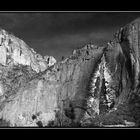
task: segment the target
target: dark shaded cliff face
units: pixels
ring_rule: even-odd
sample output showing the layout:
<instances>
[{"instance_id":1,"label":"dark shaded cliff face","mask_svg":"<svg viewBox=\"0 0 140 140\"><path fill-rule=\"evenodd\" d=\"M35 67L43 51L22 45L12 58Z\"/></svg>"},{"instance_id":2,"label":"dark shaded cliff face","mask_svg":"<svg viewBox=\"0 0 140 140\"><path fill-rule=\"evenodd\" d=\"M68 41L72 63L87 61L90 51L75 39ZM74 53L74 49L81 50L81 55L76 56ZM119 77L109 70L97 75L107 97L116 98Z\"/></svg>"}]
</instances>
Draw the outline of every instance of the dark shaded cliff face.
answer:
<instances>
[{"instance_id":1,"label":"dark shaded cliff face","mask_svg":"<svg viewBox=\"0 0 140 140\"><path fill-rule=\"evenodd\" d=\"M66 59L53 65L48 66L39 72L34 70L32 67L37 68L42 65L37 65L40 61L33 66L32 61L27 65L21 63L19 64L14 64L6 66L1 65L0 70L1 70L0 89L0 118L8 123L9 126L22 126L57 127L112 127L116 126L120 127L139 126L140 109L139 96L140 83L139 82L139 67L140 63L139 52L139 31L140 19L138 19L133 22L123 27L114 34L114 40L111 41L103 47L92 45L88 45L80 49L74 50L72 55ZM4 62L3 56L1 61ZM3 45L0 46L2 49Z\"/></svg>"}]
</instances>

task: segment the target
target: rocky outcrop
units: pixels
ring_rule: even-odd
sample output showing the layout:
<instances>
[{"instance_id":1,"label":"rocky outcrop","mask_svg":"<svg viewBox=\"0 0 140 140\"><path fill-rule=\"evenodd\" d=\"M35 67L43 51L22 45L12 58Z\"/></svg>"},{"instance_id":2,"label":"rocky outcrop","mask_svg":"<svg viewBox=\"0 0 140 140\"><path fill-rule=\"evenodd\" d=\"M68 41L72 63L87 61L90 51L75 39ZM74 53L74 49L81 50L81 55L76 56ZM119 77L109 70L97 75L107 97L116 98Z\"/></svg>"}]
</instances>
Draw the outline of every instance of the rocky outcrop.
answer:
<instances>
[{"instance_id":1,"label":"rocky outcrop","mask_svg":"<svg viewBox=\"0 0 140 140\"><path fill-rule=\"evenodd\" d=\"M139 72L140 59L139 55L139 32L140 18L121 28L114 35L114 40L110 41L106 46L102 47L91 45L87 45L80 49L74 50L72 55L60 62L55 63L55 59L52 57L43 57L34 53L34 51L26 47L22 50L23 55L18 55L17 51L10 51L10 55L8 56L9 49L5 51L6 46L10 45L1 45L2 51L3 52L0 59L1 64L0 95L0 118L5 121L11 126L36 126L45 127L49 126L54 127L62 127L66 126L73 127L93 127L97 126L104 127L126 127L139 126L140 109L139 80L140 79ZM18 48L26 45L21 45L22 41L18 41ZM28 54L28 59L24 60L24 54ZM24 53L24 49L28 49L26 53Z\"/></svg>"},{"instance_id":2,"label":"rocky outcrop","mask_svg":"<svg viewBox=\"0 0 140 140\"><path fill-rule=\"evenodd\" d=\"M19 65L30 66L33 70L37 72L44 71L48 67L56 63L56 60L51 56L45 56L45 59L43 59L41 55L37 54L34 50L29 48L23 41L16 37L11 34L8 33L4 30L0 30L0 64L3 66L8 66Z\"/></svg>"}]
</instances>

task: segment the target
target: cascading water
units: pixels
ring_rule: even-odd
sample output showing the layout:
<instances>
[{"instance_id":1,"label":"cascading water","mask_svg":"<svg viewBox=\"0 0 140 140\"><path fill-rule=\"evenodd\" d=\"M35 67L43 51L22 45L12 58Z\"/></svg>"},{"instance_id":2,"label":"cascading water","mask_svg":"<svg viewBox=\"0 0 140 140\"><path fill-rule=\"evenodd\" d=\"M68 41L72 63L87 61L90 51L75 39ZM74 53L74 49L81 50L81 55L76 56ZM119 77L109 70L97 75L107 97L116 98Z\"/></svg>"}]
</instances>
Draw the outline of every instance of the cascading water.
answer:
<instances>
[{"instance_id":1,"label":"cascading water","mask_svg":"<svg viewBox=\"0 0 140 140\"><path fill-rule=\"evenodd\" d=\"M105 58L104 54L101 59L101 61L96 71L93 75L91 79L90 90L90 95L87 101L87 111L84 116L85 119L90 118L94 118L98 115L108 111L113 107L115 98L115 91L111 86L112 78L109 70L107 66L107 63L105 59Z\"/></svg>"}]
</instances>

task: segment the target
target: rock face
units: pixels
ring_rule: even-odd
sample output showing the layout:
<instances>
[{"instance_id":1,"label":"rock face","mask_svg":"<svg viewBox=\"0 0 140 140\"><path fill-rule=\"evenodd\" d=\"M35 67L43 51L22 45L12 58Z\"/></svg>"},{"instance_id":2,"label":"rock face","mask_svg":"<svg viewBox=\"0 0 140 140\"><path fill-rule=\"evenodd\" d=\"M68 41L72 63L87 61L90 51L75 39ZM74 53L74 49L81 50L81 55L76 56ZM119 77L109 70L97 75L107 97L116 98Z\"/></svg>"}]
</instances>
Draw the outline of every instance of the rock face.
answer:
<instances>
[{"instance_id":1,"label":"rock face","mask_svg":"<svg viewBox=\"0 0 140 140\"><path fill-rule=\"evenodd\" d=\"M20 98L19 96L17 97L17 93L20 89L29 84L30 81L40 73L44 71L55 64L56 60L51 56L45 56L44 58L40 55L36 53L33 49L31 49L21 40L14 36L15 35L10 34L4 30L0 30L0 99L1 109L6 105L7 110L9 108L7 102L9 102L13 98L16 99L16 98ZM5 121L10 121L12 126L18 125L22 126L22 125L24 121L20 124L16 119L17 117L22 118L22 116L18 111L17 112L15 106L13 111L11 107L9 114L7 111L2 112L2 117L10 117L10 119ZM18 107L17 103L14 105ZM10 103L14 104L14 102L10 102ZM33 106L30 103L29 106ZM17 121L17 123L14 123L14 121ZM13 117L12 113L13 114L15 115ZM16 112L19 114L14 113ZM25 124L28 125L28 121L27 124Z\"/></svg>"},{"instance_id":2,"label":"rock face","mask_svg":"<svg viewBox=\"0 0 140 140\"><path fill-rule=\"evenodd\" d=\"M0 87L0 118L8 123L9 126L34 126L45 127L49 126L54 127L62 127L66 126L71 127L93 127L97 126L104 127L120 127L139 126L140 122L140 82L139 67L140 63L139 42L140 19L136 19L136 20L119 29L114 35L114 40L110 41L106 46L102 47L91 45L87 45L80 49L74 50L72 55L64 60L56 63L55 58L47 56L43 58L35 53L34 51L26 46L24 42L10 35L6 32L2 30L1 32L0 61L1 66L0 68L1 72ZM12 40L11 46L9 43L9 39ZM26 53L28 57L26 59Z\"/></svg>"},{"instance_id":3,"label":"rock face","mask_svg":"<svg viewBox=\"0 0 140 140\"><path fill-rule=\"evenodd\" d=\"M114 122L117 126L118 125L116 121L118 119L120 124L121 123L128 125L124 122L130 121L134 121L138 126L139 124L139 116L140 118L139 110L140 112L139 103L139 79L140 77L139 72L140 58L139 47L140 49L139 42L139 31L140 19L137 19L131 23L121 28L118 32L114 34L114 40L110 41L107 45L106 49L97 69L96 73L94 73L93 78L91 84L91 95L89 99L89 107L93 110L96 115L90 116L85 116L91 118L94 116L94 118L98 118L99 122L100 123L111 124L111 126ZM107 121L107 119L113 120L111 122Z\"/></svg>"},{"instance_id":4,"label":"rock face","mask_svg":"<svg viewBox=\"0 0 140 140\"><path fill-rule=\"evenodd\" d=\"M21 40L17 38L11 34L9 34L4 30L0 30L0 64L4 66L22 65L26 66L30 66L33 70L37 72L44 71L49 66L50 66L57 62L56 61L53 57L46 56L44 60L41 55L37 54L36 53L33 49L31 49Z\"/></svg>"}]
</instances>

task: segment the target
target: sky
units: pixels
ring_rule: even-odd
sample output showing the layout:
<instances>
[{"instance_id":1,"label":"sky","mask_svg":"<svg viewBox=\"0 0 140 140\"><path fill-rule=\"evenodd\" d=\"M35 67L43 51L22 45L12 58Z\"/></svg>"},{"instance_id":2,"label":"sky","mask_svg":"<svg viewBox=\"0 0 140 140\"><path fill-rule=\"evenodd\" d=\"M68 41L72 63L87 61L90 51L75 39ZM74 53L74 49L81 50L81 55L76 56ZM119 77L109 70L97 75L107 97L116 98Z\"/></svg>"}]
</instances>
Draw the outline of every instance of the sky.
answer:
<instances>
[{"instance_id":1,"label":"sky","mask_svg":"<svg viewBox=\"0 0 140 140\"><path fill-rule=\"evenodd\" d=\"M61 60L62 56L67 57L71 54L74 49L82 47L87 44L90 43L101 46L105 44L113 38L113 34L121 27L134 20L140 16L140 12L83 12L17 12L13 13L13 12L4 13L0 12L0 28L4 29L9 32L13 33L17 37L18 37L24 41L28 46L32 48L38 53L43 56L48 55L54 56L59 62Z\"/></svg>"}]
</instances>

